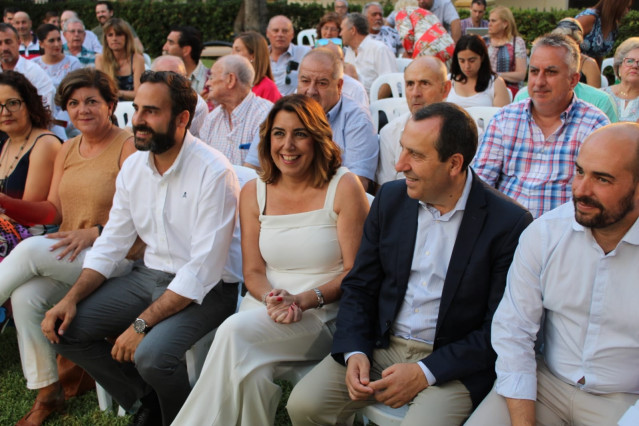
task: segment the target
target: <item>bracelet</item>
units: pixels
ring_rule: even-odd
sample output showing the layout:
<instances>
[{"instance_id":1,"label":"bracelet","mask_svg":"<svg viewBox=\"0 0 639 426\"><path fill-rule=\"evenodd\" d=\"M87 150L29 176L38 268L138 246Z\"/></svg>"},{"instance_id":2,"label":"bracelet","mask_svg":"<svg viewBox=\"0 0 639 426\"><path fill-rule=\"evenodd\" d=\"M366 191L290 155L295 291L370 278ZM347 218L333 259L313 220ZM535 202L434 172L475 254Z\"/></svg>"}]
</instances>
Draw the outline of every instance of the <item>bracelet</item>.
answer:
<instances>
[{"instance_id":1,"label":"bracelet","mask_svg":"<svg viewBox=\"0 0 639 426\"><path fill-rule=\"evenodd\" d=\"M323 307L325 303L324 300L323 294L321 292L318 288L314 288L313 290L316 294L318 302L318 304L315 309L319 309Z\"/></svg>"},{"instance_id":2,"label":"bracelet","mask_svg":"<svg viewBox=\"0 0 639 426\"><path fill-rule=\"evenodd\" d=\"M267 296L270 294L270 291L268 291L264 293L261 298L262 303L265 305L267 304L266 301Z\"/></svg>"},{"instance_id":3,"label":"bracelet","mask_svg":"<svg viewBox=\"0 0 639 426\"><path fill-rule=\"evenodd\" d=\"M98 235L100 236L101 235L104 228L101 224L96 224L95 227L97 227L98 231Z\"/></svg>"}]
</instances>

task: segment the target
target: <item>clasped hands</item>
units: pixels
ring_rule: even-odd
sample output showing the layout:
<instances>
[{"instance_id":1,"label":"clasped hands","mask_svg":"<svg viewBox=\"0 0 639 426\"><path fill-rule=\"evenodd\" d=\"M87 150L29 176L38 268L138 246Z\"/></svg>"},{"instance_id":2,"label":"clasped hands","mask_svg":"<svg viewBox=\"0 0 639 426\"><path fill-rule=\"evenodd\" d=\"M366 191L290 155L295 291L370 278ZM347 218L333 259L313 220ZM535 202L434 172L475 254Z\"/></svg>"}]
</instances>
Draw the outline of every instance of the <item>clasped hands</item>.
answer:
<instances>
[{"instance_id":1,"label":"clasped hands","mask_svg":"<svg viewBox=\"0 0 639 426\"><path fill-rule=\"evenodd\" d=\"M303 312L296 301L295 296L282 289L274 289L265 296L265 302L268 314L275 322L283 324L288 324L300 321L302 317Z\"/></svg>"},{"instance_id":2,"label":"clasped hands","mask_svg":"<svg viewBox=\"0 0 639 426\"><path fill-rule=\"evenodd\" d=\"M429 386L427 379L419 365L415 362L394 364L382 371L382 378L371 382L369 377L370 369L370 363L366 355L358 353L350 356L347 363L346 382L350 398L354 400L367 400L372 395L377 401L393 408L398 408L408 403L421 391Z\"/></svg>"}]
</instances>

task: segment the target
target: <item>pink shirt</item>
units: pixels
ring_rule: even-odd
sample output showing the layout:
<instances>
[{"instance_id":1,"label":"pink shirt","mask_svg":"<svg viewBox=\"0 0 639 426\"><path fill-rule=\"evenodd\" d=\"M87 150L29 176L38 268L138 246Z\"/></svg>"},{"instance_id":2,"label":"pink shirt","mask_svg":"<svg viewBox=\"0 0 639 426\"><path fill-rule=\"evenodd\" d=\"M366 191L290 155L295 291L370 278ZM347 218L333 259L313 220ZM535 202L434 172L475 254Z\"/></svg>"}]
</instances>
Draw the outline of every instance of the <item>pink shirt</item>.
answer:
<instances>
[{"instance_id":1,"label":"pink shirt","mask_svg":"<svg viewBox=\"0 0 639 426\"><path fill-rule=\"evenodd\" d=\"M260 82L253 86L252 90L255 95L268 100L274 103L282 97L275 83L269 77L265 76L260 81Z\"/></svg>"}]
</instances>

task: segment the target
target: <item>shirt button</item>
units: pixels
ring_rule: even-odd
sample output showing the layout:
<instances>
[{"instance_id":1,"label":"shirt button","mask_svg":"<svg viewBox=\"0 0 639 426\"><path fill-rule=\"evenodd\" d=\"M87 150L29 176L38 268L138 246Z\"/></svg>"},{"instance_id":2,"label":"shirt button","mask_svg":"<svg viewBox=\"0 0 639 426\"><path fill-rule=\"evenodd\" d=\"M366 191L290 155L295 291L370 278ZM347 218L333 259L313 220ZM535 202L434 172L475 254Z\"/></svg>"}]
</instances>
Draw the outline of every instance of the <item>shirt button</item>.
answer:
<instances>
[{"instance_id":1,"label":"shirt button","mask_svg":"<svg viewBox=\"0 0 639 426\"><path fill-rule=\"evenodd\" d=\"M421 284L422 286L426 286L428 284L426 282L422 282Z\"/></svg>"},{"instance_id":2,"label":"shirt button","mask_svg":"<svg viewBox=\"0 0 639 426\"><path fill-rule=\"evenodd\" d=\"M415 309L414 312L417 313L419 312L419 309Z\"/></svg>"},{"instance_id":3,"label":"shirt button","mask_svg":"<svg viewBox=\"0 0 639 426\"><path fill-rule=\"evenodd\" d=\"M425 253L427 257L428 256L430 255L430 251L426 251Z\"/></svg>"}]
</instances>

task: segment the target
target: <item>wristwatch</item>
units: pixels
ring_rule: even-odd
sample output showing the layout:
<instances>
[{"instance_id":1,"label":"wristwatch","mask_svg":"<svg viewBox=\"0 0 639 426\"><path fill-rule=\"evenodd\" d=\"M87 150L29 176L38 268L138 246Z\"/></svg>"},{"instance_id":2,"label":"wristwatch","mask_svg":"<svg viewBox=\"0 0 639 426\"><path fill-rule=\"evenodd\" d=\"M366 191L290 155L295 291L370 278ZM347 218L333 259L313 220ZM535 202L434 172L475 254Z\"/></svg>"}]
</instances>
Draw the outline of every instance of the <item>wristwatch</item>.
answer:
<instances>
[{"instance_id":1,"label":"wristwatch","mask_svg":"<svg viewBox=\"0 0 639 426\"><path fill-rule=\"evenodd\" d=\"M136 318L136 319L133 324L133 327L136 333L143 334L147 333L151 328L146 322L144 319L140 318Z\"/></svg>"},{"instance_id":2,"label":"wristwatch","mask_svg":"<svg viewBox=\"0 0 639 426\"><path fill-rule=\"evenodd\" d=\"M318 304L315 309L319 309L323 307L325 303L323 295L319 289L318 288L314 288L313 291L316 293Z\"/></svg>"}]
</instances>

